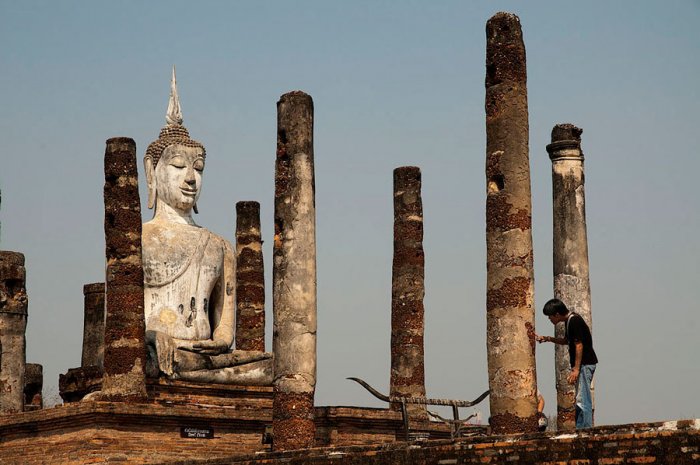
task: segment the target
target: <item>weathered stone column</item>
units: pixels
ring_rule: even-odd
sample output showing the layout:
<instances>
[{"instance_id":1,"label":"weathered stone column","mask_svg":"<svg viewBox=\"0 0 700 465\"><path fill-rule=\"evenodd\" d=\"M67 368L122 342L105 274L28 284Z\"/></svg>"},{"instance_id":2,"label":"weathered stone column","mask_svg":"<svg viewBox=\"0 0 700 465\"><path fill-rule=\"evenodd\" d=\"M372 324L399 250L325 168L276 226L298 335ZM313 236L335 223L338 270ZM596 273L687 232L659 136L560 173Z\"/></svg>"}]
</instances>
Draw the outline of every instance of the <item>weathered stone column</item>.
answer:
<instances>
[{"instance_id":1,"label":"weathered stone column","mask_svg":"<svg viewBox=\"0 0 700 465\"><path fill-rule=\"evenodd\" d=\"M491 423L495 434L535 431L537 427L536 406L536 378L534 336L530 331L534 326L534 290L533 253L531 229L531 200L528 147L528 113L526 79L526 57L519 18L513 14L500 12L494 15L486 24L487 45L486 62L486 166L487 188L486 217L487 257L487 344Z\"/></svg>"},{"instance_id":2,"label":"weathered stone column","mask_svg":"<svg viewBox=\"0 0 700 465\"><path fill-rule=\"evenodd\" d=\"M94 283L84 285L83 289L84 297L84 326L81 367L92 366L102 367L104 359L105 314L105 283Z\"/></svg>"},{"instance_id":3,"label":"weathered stone column","mask_svg":"<svg viewBox=\"0 0 700 465\"><path fill-rule=\"evenodd\" d=\"M22 412L24 405L24 386L26 355L26 343L25 334L27 319L28 301L25 284L26 280L25 257L21 253L9 251L0 251L0 415L12 413Z\"/></svg>"},{"instance_id":4,"label":"weathered stone column","mask_svg":"<svg viewBox=\"0 0 700 465\"><path fill-rule=\"evenodd\" d=\"M146 398L145 379L145 363L146 359L145 338L143 275L141 252L141 235L142 229L140 203L138 188L135 142L129 138L114 138L107 140L105 156L105 183L104 188L105 218L104 223L106 243L106 316L104 346L104 374L101 398L115 400L137 400Z\"/></svg>"},{"instance_id":5,"label":"weathered stone column","mask_svg":"<svg viewBox=\"0 0 700 465\"><path fill-rule=\"evenodd\" d=\"M553 253L554 297L564 302L568 308L582 316L592 330L588 253L585 208L584 175L584 158L581 148L581 136L582 130L570 124L559 124L552 129L551 143L546 147L552 163L553 201ZM570 368L568 346L556 344L555 353L557 400L557 430L566 430L575 429L575 387L566 381ZM556 337L565 337L565 327L560 323L555 330Z\"/></svg>"},{"instance_id":6,"label":"weathered stone column","mask_svg":"<svg viewBox=\"0 0 700 465\"><path fill-rule=\"evenodd\" d=\"M424 307L423 300L425 292L424 277L423 220L421 189L421 170L417 167L402 167L394 169L394 242L392 276L391 349L390 395L402 397L425 397L424 350ZM427 420L426 405L408 404L408 411L413 415ZM400 405L393 403L392 408L396 410L400 409Z\"/></svg>"},{"instance_id":7,"label":"weathered stone column","mask_svg":"<svg viewBox=\"0 0 700 465\"><path fill-rule=\"evenodd\" d=\"M315 196L313 142L313 102L311 96L299 91L283 94L278 103L278 131L275 178L275 230L273 262L273 306L274 328L273 346L274 356L273 447L277 451L313 447L315 434L314 413L314 400L316 377L316 253L315 230Z\"/></svg>"},{"instance_id":8,"label":"weathered stone column","mask_svg":"<svg viewBox=\"0 0 700 465\"><path fill-rule=\"evenodd\" d=\"M28 411L39 410L43 408L43 399L42 395L43 383L43 367L41 364L27 363L25 371L24 390L24 411Z\"/></svg>"},{"instance_id":9,"label":"weathered stone column","mask_svg":"<svg viewBox=\"0 0 700 465\"><path fill-rule=\"evenodd\" d=\"M237 258L236 279L236 330L235 335L236 349L265 351L265 308L264 267L262 249L260 218L260 203L253 201L241 201L236 204L237 220L236 225L236 254Z\"/></svg>"}]
</instances>

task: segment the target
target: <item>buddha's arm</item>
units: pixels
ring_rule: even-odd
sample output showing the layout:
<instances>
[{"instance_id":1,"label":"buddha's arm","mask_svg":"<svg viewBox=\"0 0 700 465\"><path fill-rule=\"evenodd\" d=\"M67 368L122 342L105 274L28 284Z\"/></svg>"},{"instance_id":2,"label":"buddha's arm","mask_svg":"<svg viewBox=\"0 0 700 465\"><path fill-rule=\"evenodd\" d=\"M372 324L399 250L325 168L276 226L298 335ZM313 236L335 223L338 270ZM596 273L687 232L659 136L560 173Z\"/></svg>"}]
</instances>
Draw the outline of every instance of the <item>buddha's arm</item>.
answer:
<instances>
[{"instance_id":1,"label":"buddha's arm","mask_svg":"<svg viewBox=\"0 0 700 465\"><path fill-rule=\"evenodd\" d=\"M217 296L217 303L221 310L215 314L220 318L213 327L213 339L227 342L227 348L233 344L235 328L235 295L236 263L235 254L230 243L224 240L224 261L223 272L214 290Z\"/></svg>"},{"instance_id":2,"label":"buddha's arm","mask_svg":"<svg viewBox=\"0 0 700 465\"><path fill-rule=\"evenodd\" d=\"M235 258L233 250L228 242L222 240L224 250L222 272L212 292L210 303L211 325L213 331L211 340L194 343L194 350L198 349L215 354L226 351L230 348L234 338L235 304Z\"/></svg>"}]
</instances>

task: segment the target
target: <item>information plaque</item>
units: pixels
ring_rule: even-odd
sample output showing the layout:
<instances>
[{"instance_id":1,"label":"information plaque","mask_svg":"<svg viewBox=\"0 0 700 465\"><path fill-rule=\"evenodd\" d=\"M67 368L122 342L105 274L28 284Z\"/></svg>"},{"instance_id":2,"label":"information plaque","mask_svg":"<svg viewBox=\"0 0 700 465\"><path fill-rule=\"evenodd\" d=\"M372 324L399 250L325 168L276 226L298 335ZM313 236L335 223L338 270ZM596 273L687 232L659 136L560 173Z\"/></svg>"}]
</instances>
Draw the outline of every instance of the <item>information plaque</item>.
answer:
<instances>
[{"instance_id":1,"label":"information plaque","mask_svg":"<svg viewBox=\"0 0 700 465\"><path fill-rule=\"evenodd\" d=\"M212 439L214 436L214 428L205 426L187 427L184 426L180 428L182 438L205 439Z\"/></svg>"}]
</instances>

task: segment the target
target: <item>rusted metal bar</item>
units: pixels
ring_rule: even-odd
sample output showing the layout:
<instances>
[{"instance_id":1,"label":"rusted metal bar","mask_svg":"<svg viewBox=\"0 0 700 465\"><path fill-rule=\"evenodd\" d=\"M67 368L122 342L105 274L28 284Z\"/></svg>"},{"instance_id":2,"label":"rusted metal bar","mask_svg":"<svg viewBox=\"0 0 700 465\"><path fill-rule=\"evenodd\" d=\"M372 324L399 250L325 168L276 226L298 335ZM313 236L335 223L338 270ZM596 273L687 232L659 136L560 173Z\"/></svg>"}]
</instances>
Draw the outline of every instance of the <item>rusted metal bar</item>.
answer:
<instances>
[{"instance_id":1,"label":"rusted metal bar","mask_svg":"<svg viewBox=\"0 0 700 465\"><path fill-rule=\"evenodd\" d=\"M460 407L470 407L479 403L485 399L489 395L490 391L488 390L483 393L473 401L469 401L445 399L418 397L409 397L387 396L382 394L360 378L352 377L346 378L355 381L366 389L377 398L386 402L393 403L419 404L428 405L434 405Z\"/></svg>"},{"instance_id":2,"label":"rusted metal bar","mask_svg":"<svg viewBox=\"0 0 700 465\"><path fill-rule=\"evenodd\" d=\"M405 440L409 442L410 438L409 413L407 405L411 404L428 405L451 406L453 413L454 420L448 420L430 411L426 412L446 423L450 426L450 431L452 439L460 434L462 425L475 415L471 415L465 420L460 422L458 408L461 407L470 407L477 404L483 400L489 395L490 391L486 391L473 401L468 401L419 397L409 397L389 396L382 394L362 379L354 377L346 378L355 381L377 398L383 401L400 405L400 410L402 414L402 421L404 429Z\"/></svg>"}]
</instances>

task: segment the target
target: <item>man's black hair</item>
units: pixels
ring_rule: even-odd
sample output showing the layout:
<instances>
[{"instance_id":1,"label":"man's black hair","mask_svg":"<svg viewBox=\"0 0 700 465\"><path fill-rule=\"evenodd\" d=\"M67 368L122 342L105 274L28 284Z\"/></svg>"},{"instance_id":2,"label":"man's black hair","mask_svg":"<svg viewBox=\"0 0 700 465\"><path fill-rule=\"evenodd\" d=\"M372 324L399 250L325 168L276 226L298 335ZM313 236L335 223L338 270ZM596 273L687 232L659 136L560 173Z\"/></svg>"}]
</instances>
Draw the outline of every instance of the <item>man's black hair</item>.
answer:
<instances>
[{"instance_id":1,"label":"man's black hair","mask_svg":"<svg viewBox=\"0 0 700 465\"><path fill-rule=\"evenodd\" d=\"M566 306L561 300L555 298L550 300L544 305L543 312L545 315L550 316L556 314L562 315L566 315L569 311L569 310Z\"/></svg>"}]
</instances>

